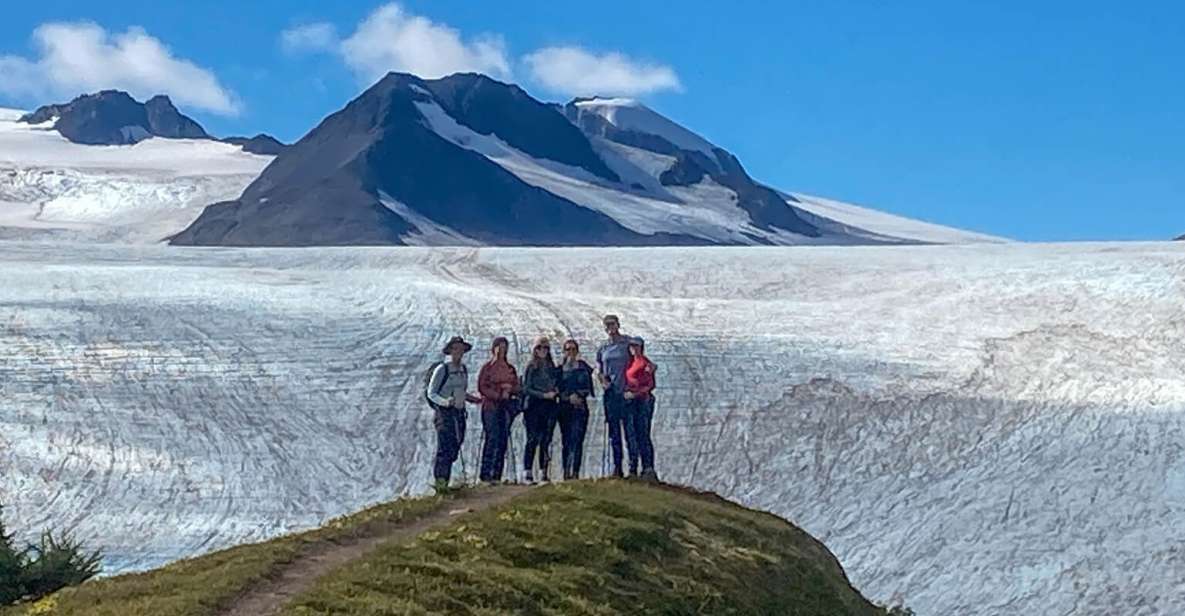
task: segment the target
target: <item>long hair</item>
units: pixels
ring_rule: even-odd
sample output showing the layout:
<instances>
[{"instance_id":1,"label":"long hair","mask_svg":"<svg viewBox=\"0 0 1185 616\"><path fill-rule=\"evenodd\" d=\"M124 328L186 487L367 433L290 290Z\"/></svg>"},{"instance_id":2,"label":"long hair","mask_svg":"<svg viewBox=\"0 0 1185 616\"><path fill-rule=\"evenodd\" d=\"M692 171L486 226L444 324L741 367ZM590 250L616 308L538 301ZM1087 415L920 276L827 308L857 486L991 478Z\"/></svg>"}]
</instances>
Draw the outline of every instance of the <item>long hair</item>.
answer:
<instances>
[{"instance_id":1,"label":"long hair","mask_svg":"<svg viewBox=\"0 0 1185 616\"><path fill-rule=\"evenodd\" d=\"M509 342L505 337L499 336L492 341L490 349L490 355L488 363L493 363L497 358L495 350L498 346L502 346L506 347L506 352L504 355L504 361L509 361Z\"/></svg>"},{"instance_id":2,"label":"long hair","mask_svg":"<svg viewBox=\"0 0 1185 616\"><path fill-rule=\"evenodd\" d=\"M545 336L541 336L534 341L531 348L531 358L527 367L538 368L546 361L546 366L553 369L557 366L551 352L549 339ZM548 349L545 359L540 359L535 352L539 346L546 344Z\"/></svg>"}]
</instances>

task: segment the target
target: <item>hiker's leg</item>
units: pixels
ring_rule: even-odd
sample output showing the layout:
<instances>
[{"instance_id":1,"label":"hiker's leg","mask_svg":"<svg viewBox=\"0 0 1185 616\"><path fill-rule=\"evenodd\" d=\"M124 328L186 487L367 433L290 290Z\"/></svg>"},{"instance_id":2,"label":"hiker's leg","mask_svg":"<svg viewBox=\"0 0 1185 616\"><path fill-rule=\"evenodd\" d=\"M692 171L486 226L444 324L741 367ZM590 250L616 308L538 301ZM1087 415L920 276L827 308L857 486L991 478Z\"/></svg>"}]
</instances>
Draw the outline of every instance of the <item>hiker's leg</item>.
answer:
<instances>
[{"instance_id":1,"label":"hiker's leg","mask_svg":"<svg viewBox=\"0 0 1185 616\"><path fill-rule=\"evenodd\" d=\"M635 420L635 430L638 442L642 468L642 472L654 471L655 455L652 437L652 428L654 405L654 399L652 396L638 402L638 413Z\"/></svg>"},{"instance_id":2,"label":"hiker's leg","mask_svg":"<svg viewBox=\"0 0 1185 616\"><path fill-rule=\"evenodd\" d=\"M586 407L573 408L572 418L570 419L571 443L572 454L570 470L572 479L579 479L584 453L584 443L588 425L589 417L589 413Z\"/></svg>"},{"instance_id":3,"label":"hiker's leg","mask_svg":"<svg viewBox=\"0 0 1185 616\"><path fill-rule=\"evenodd\" d=\"M557 424L558 414L558 406L556 402L550 401L543 406L543 413L540 419L540 463L541 473L544 478L549 478L551 465L551 449Z\"/></svg>"},{"instance_id":4,"label":"hiker's leg","mask_svg":"<svg viewBox=\"0 0 1185 616\"><path fill-rule=\"evenodd\" d=\"M451 476L451 466L455 459L456 439L455 422L451 419L449 410L435 410L434 417L434 424L437 440L437 447L434 468L434 479L439 483L447 484Z\"/></svg>"},{"instance_id":5,"label":"hiker's leg","mask_svg":"<svg viewBox=\"0 0 1185 616\"><path fill-rule=\"evenodd\" d=\"M572 454L571 431L571 419L573 408L571 404L565 401L559 403L558 408L557 419L560 433L562 474L564 479L571 479L571 460Z\"/></svg>"},{"instance_id":6,"label":"hiker's leg","mask_svg":"<svg viewBox=\"0 0 1185 616\"><path fill-rule=\"evenodd\" d=\"M624 419L625 437L628 450L629 469L630 475L637 475L640 456L638 436L636 428L636 422L640 400L635 398L626 402L626 407Z\"/></svg>"},{"instance_id":7,"label":"hiker's leg","mask_svg":"<svg viewBox=\"0 0 1185 616\"><path fill-rule=\"evenodd\" d=\"M497 418L499 433L498 446L494 469L494 478L497 482L502 480L505 470L508 454L516 455L509 451L509 441L515 409L516 401L507 401L500 406Z\"/></svg>"},{"instance_id":8,"label":"hiker's leg","mask_svg":"<svg viewBox=\"0 0 1185 616\"><path fill-rule=\"evenodd\" d=\"M506 457L506 446L505 413L500 409L481 410L481 428L482 432L481 451L481 481L498 481L502 474L502 457Z\"/></svg>"},{"instance_id":9,"label":"hiker's leg","mask_svg":"<svg viewBox=\"0 0 1185 616\"><path fill-rule=\"evenodd\" d=\"M606 418L613 464L613 475L622 476L623 449L622 436L623 428L623 419L622 399L620 393L606 390L604 402L606 413Z\"/></svg>"},{"instance_id":10,"label":"hiker's leg","mask_svg":"<svg viewBox=\"0 0 1185 616\"><path fill-rule=\"evenodd\" d=\"M532 476L541 435L541 429L539 425L539 419L542 414L542 404L537 400L532 400L530 406L524 413L524 425L526 429L526 443L523 461L523 470L528 477Z\"/></svg>"}]
</instances>

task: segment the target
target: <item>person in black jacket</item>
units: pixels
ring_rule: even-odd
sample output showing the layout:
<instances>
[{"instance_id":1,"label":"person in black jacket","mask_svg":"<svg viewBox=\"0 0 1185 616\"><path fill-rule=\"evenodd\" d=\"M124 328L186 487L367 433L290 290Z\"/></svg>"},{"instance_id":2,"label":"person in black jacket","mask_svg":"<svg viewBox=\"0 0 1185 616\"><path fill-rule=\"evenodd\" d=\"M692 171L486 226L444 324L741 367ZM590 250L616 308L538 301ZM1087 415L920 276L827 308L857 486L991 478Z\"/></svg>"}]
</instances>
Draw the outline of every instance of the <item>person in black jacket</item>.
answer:
<instances>
[{"instance_id":1,"label":"person in black jacket","mask_svg":"<svg viewBox=\"0 0 1185 616\"><path fill-rule=\"evenodd\" d=\"M558 370L552 357L549 338L539 337L532 346L532 358L524 369L522 379L522 390L525 396L524 422L527 434L523 465L525 472L525 479L528 484L535 482L533 472L537 452L542 482L550 481L551 444L557 421L557 403L560 397L558 383Z\"/></svg>"},{"instance_id":2,"label":"person in black jacket","mask_svg":"<svg viewBox=\"0 0 1185 616\"><path fill-rule=\"evenodd\" d=\"M561 434L563 478L566 480L579 478L584 453L583 448L589 420L588 398L594 396L593 385L593 368L580 357L579 346L575 340L567 340L563 346L563 362L560 366L558 420Z\"/></svg>"}]
</instances>

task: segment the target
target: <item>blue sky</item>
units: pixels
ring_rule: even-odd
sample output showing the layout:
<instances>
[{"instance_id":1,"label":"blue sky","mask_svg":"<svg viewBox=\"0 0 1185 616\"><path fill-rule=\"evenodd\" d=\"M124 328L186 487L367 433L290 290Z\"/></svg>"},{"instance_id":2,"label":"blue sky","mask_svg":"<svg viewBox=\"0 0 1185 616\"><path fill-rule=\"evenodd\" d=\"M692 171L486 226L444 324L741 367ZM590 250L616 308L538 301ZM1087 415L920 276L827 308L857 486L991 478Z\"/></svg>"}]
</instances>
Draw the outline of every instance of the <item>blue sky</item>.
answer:
<instances>
[{"instance_id":1,"label":"blue sky","mask_svg":"<svg viewBox=\"0 0 1185 616\"><path fill-rule=\"evenodd\" d=\"M13 3L0 24L0 104L27 107L96 86L164 90L215 134L268 132L291 141L360 92L376 70L391 68L477 67L520 84L540 99L562 101L593 87L628 93L738 155L753 176L777 188L822 195L932 221L1025 240L1160 239L1185 233L1185 4L1173 2L792 2L670 3L603 0L595 3L431 1L325 3L300 0L273 2L109 0L105 2ZM58 60L98 48L106 53L89 68ZM403 42L387 49L391 32Z\"/></svg>"}]
</instances>

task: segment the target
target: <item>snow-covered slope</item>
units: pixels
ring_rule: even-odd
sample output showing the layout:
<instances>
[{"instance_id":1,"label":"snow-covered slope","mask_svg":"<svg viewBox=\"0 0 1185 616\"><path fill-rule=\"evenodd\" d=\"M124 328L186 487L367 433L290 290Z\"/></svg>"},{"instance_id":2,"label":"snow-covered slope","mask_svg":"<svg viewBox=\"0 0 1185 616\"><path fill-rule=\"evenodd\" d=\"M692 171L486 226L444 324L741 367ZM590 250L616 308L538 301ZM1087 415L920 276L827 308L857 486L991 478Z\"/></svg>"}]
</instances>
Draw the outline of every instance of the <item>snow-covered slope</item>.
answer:
<instances>
[{"instance_id":1,"label":"snow-covered slope","mask_svg":"<svg viewBox=\"0 0 1185 616\"><path fill-rule=\"evenodd\" d=\"M930 223L842 202L798 193L790 195L797 207L829 220L881 236L911 240L924 243L943 244L1000 243L1009 241L1003 238Z\"/></svg>"},{"instance_id":2,"label":"snow-covered slope","mask_svg":"<svg viewBox=\"0 0 1185 616\"><path fill-rule=\"evenodd\" d=\"M312 525L379 499L426 490L433 447L430 415L421 401L420 376L446 337L461 332L485 349L493 335L511 335L519 363L534 334L574 335L591 355L603 312L619 312L628 332L646 336L661 373L655 432L661 474L787 516L827 543L870 599L904 601L924 616L958 614L1171 615L1185 610L1185 311L1185 246L1173 244L743 249L436 249L180 250L159 246L86 246L0 243L0 498L15 529L62 524L105 550L113 573ZM592 422L586 469L600 471L602 427ZM474 471L480 422L471 421L464 453Z\"/></svg>"},{"instance_id":3,"label":"snow-covered slope","mask_svg":"<svg viewBox=\"0 0 1185 616\"><path fill-rule=\"evenodd\" d=\"M151 138L131 146L94 146L71 143L48 124L32 125L16 122L23 112L0 109L0 238L61 238L126 242L157 242L185 228L210 203L235 197L273 158L246 153L240 147L211 140Z\"/></svg>"}]
</instances>

